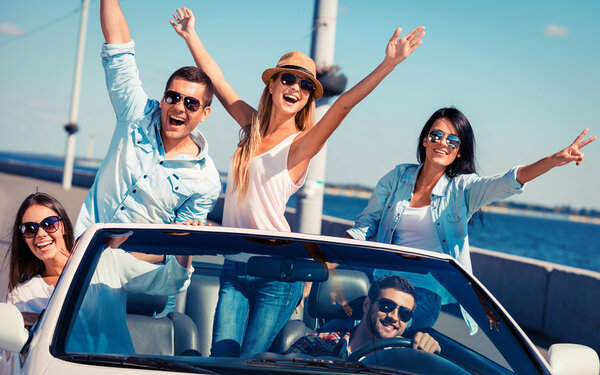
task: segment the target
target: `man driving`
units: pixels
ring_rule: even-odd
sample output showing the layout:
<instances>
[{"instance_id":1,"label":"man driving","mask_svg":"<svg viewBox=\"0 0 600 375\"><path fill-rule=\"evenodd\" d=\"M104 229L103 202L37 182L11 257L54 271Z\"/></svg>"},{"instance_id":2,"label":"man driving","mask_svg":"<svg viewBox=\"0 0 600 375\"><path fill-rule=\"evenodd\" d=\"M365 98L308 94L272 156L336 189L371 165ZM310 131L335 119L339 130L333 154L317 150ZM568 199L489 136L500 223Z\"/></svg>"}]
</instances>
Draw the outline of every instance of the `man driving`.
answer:
<instances>
[{"instance_id":1,"label":"man driving","mask_svg":"<svg viewBox=\"0 0 600 375\"><path fill-rule=\"evenodd\" d=\"M352 352L377 339L401 337L413 315L416 306L415 289L407 280L399 276L389 275L376 280L371 286L363 304L363 316L359 325L346 332L329 332L305 336L296 341L285 353L302 353L314 356L331 356L346 359ZM431 353L441 352L440 344L427 333L417 332L412 340L412 349Z\"/></svg>"}]
</instances>

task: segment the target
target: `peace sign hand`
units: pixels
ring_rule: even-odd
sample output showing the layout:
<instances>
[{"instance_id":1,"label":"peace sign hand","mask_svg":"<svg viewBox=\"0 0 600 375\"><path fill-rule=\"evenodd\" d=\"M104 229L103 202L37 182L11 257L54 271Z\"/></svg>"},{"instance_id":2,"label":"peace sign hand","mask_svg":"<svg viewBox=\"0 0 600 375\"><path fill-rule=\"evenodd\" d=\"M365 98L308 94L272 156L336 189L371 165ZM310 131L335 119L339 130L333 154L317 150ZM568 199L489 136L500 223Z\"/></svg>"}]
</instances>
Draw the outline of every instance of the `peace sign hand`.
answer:
<instances>
[{"instance_id":1,"label":"peace sign hand","mask_svg":"<svg viewBox=\"0 0 600 375\"><path fill-rule=\"evenodd\" d=\"M385 53L386 53L386 59L393 63L394 65L398 64L404 60L417 48L422 44L422 38L425 34L423 26L416 28L402 38L400 36L402 32L402 28L398 27L388 42Z\"/></svg>"},{"instance_id":2,"label":"peace sign hand","mask_svg":"<svg viewBox=\"0 0 600 375\"><path fill-rule=\"evenodd\" d=\"M596 136L590 138L586 140L583 140L589 129L587 128L581 132L581 133L575 140L571 145L555 154L552 156L555 160L556 166L561 166L569 163L576 160L576 166L580 165L583 160L584 156L583 152L580 151L583 147L592 142L596 140Z\"/></svg>"}]
</instances>

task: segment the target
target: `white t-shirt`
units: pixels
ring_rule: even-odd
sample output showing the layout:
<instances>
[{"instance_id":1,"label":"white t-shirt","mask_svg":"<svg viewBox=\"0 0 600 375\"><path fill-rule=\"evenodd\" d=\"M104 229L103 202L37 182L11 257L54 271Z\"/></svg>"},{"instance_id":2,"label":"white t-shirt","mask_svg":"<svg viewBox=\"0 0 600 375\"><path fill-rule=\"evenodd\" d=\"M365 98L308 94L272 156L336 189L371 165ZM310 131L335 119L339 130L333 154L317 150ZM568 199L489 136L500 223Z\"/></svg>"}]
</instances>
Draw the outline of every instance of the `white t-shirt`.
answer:
<instances>
[{"instance_id":1,"label":"white t-shirt","mask_svg":"<svg viewBox=\"0 0 600 375\"><path fill-rule=\"evenodd\" d=\"M443 250L438 235L434 225L430 205L423 207L407 207L399 220L393 236L393 244L443 253ZM377 279L385 275L390 274L401 276L409 280L413 286L423 288L440 295L445 295L441 286L431 274L422 275L418 274L401 272L393 272L379 269L375 269L373 278ZM444 298L442 302L447 302Z\"/></svg>"},{"instance_id":2,"label":"white t-shirt","mask_svg":"<svg viewBox=\"0 0 600 375\"><path fill-rule=\"evenodd\" d=\"M30 279L17 285L7 296L6 302L13 304L22 312L26 312L41 313L46 307L51 295L54 290L54 286L48 285L40 275L36 275Z\"/></svg>"},{"instance_id":3,"label":"white t-shirt","mask_svg":"<svg viewBox=\"0 0 600 375\"><path fill-rule=\"evenodd\" d=\"M423 207L407 207L401 217L393 236L393 244L416 248L438 252L442 253L443 251L437 232L434 226L430 205Z\"/></svg>"}]
</instances>

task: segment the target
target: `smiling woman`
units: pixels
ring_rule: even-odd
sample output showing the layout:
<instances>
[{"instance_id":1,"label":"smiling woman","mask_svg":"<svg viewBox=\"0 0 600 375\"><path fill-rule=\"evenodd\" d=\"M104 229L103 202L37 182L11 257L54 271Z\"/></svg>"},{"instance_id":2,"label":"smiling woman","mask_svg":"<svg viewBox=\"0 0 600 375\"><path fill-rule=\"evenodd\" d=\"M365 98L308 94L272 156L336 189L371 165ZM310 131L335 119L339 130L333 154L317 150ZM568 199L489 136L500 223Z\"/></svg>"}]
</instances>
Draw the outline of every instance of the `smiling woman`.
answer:
<instances>
[{"instance_id":1,"label":"smiling woman","mask_svg":"<svg viewBox=\"0 0 600 375\"><path fill-rule=\"evenodd\" d=\"M228 178L223 217L223 226L290 232L284 213L287 201L304 183L309 163L353 107L363 99L401 62L409 56L422 42L425 27L419 27L402 37L399 27L388 41L383 62L363 80L338 98L325 115L314 125L315 101L323 95L323 87L317 79L315 62L303 53L296 51L284 54L274 68L266 69L261 76L265 85L257 110L242 101L226 80L219 67L206 50L195 31L193 14L187 7L177 10L171 23L174 29L186 42L196 63L211 79L220 102L241 127L241 138L229 166ZM280 283L263 279L240 278L234 271L248 260L238 256L228 256L223 268L220 296L216 313L212 352L214 356L250 356L267 349L298 303L303 304L303 297L308 295L310 284L306 284L303 295L301 283ZM238 316L231 318L231 311L236 311Z\"/></svg>"},{"instance_id":2,"label":"smiling woman","mask_svg":"<svg viewBox=\"0 0 600 375\"><path fill-rule=\"evenodd\" d=\"M7 302L13 304L22 312L39 314L46 306L73 247L73 227L63 206L53 197L45 193L38 192L30 195L23 201L17 213L12 231L12 239L7 256L10 256L9 275L9 285Z\"/></svg>"},{"instance_id":3,"label":"smiling woman","mask_svg":"<svg viewBox=\"0 0 600 375\"><path fill-rule=\"evenodd\" d=\"M506 172L481 178L476 172L475 140L471 124L463 113L455 108L441 108L432 114L422 129L418 139L417 154L419 164L400 164L379 181L366 207L356 220L354 227L348 230L347 235L356 239L365 239L422 249L451 255L468 270L472 272L468 235L468 224L474 214L483 206L522 192L525 184L553 168L575 161L578 166L583 160L582 148L597 138L583 139L587 132L586 128L570 146L533 164L515 167ZM454 302L453 297L440 291L439 284L429 275L407 276L417 291L417 310L409 328L429 328L435 324L442 304ZM473 334L478 328L466 313L465 318ZM375 271L375 277L386 275L384 271Z\"/></svg>"}]
</instances>

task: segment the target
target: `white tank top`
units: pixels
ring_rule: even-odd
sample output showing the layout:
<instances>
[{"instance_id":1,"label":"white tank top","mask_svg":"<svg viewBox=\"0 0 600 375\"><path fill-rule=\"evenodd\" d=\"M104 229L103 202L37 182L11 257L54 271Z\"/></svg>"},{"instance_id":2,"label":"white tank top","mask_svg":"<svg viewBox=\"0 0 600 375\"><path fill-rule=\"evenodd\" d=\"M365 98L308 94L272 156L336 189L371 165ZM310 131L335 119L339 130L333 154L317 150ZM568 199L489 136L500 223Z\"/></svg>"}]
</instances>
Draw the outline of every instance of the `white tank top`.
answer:
<instances>
[{"instance_id":1,"label":"white tank top","mask_svg":"<svg viewBox=\"0 0 600 375\"><path fill-rule=\"evenodd\" d=\"M306 178L306 170L297 182L291 180L287 166L289 150L294 139L299 133L291 135L270 150L255 157L249 165L248 178L248 189L245 198L240 202L238 191L233 190L233 157L230 161L229 166L222 224L229 227L246 228L290 232L290 227L284 215L286 204L291 196L303 185Z\"/></svg>"}]
</instances>

